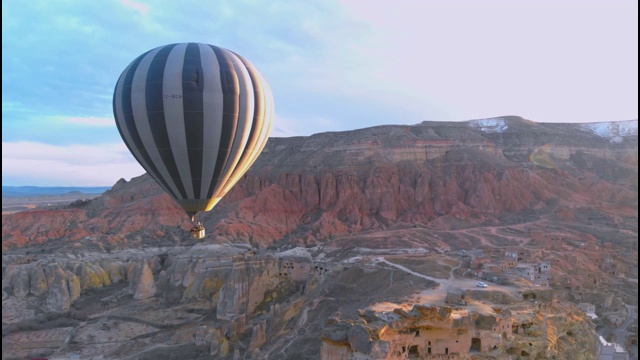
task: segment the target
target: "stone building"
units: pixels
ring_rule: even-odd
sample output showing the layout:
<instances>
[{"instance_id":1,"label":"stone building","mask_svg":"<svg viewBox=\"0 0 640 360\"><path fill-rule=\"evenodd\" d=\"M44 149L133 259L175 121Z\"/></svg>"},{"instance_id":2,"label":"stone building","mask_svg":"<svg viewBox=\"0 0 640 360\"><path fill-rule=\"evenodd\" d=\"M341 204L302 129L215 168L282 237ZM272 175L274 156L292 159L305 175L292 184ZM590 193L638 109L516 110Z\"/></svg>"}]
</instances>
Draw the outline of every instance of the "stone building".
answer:
<instances>
[{"instance_id":1,"label":"stone building","mask_svg":"<svg viewBox=\"0 0 640 360\"><path fill-rule=\"evenodd\" d=\"M620 345L616 343L612 343L608 342L601 336L599 336L598 349L598 355L597 360L628 360L629 356L628 352Z\"/></svg>"},{"instance_id":2,"label":"stone building","mask_svg":"<svg viewBox=\"0 0 640 360\"><path fill-rule=\"evenodd\" d=\"M296 261L296 262L288 260L282 260L279 264L279 276L289 278L294 281L302 281L307 279L312 268L312 264L308 262Z\"/></svg>"},{"instance_id":3,"label":"stone building","mask_svg":"<svg viewBox=\"0 0 640 360\"><path fill-rule=\"evenodd\" d=\"M516 267L517 263L517 260L515 259L508 259L498 263L501 269L510 269Z\"/></svg>"},{"instance_id":4,"label":"stone building","mask_svg":"<svg viewBox=\"0 0 640 360\"><path fill-rule=\"evenodd\" d=\"M517 266L515 269L519 276L520 276L530 281L534 281L535 279L535 270L533 265L529 264L524 264Z\"/></svg>"},{"instance_id":5,"label":"stone building","mask_svg":"<svg viewBox=\"0 0 640 360\"><path fill-rule=\"evenodd\" d=\"M482 314L471 312L464 308L442 307L416 305L409 312L396 308L393 313L385 313L382 319L381 314L372 311L360 313L365 321L356 323L351 321L334 320L328 321L323 332L323 342L321 352L321 359L393 359L397 360L424 359L467 359L471 353L481 356L494 350L513 336L513 319L510 311L494 307L494 314Z\"/></svg>"},{"instance_id":6,"label":"stone building","mask_svg":"<svg viewBox=\"0 0 640 360\"><path fill-rule=\"evenodd\" d=\"M501 343L501 335L497 332L472 329L461 329L443 328L426 326L407 331L399 332L393 335L393 341L388 341L392 344L389 353L396 357L409 359L433 356L454 356L468 353L469 352L486 352L490 351ZM386 340L384 335L381 340Z\"/></svg>"},{"instance_id":7,"label":"stone building","mask_svg":"<svg viewBox=\"0 0 640 360\"><path fill-rule=\"evenodd\" d=\"M465 294L463 290L458 288L454 288L456 289L451 289L447 291L445 298L445 302L446 304L457 305L465 305L466 301Z\"/></svg>"},{"instance_id":8,"label":"stone building","mask_svg":"<svg viewBox=\"0 0 640 360\"><path fill-rule=\"evenodd\" d=\"M505 339L511 338L513 334L512 324L512 320L503 318L499 318L498 323L492 328L493 332L499 334Z\"/></svg>"},{"instance_id":9,"label":"stone building","mask_svg":"<svg viewBox=\"0 0 640 360\"><path fill-rule=\"evenodd\" d=\"M550 286L550 281L548 277L540 277L536 276L534 280L534 285L546 288Z\"/></svg>"},{"instance_id":10,"label":"stone building","mask_svg":"<svg viewBox=\"0 0 640 360\"><path fill-rule=\"evenodd\" d=\"M536 270L539 273L546 273L551 271L551 264L548 262L542 262L537 265Z\"/></svg>"},{"instance_id":11,"label":"stone building","mask_svg":"<svg viewBox=\"0 0 640 360\"><path fill-rule=\"evenodd\" d=\"M505 257L510 258L517 259L518 257L518 252L514 250L510 251L508 249L505 253Z\"/></svg>"},{"instance_id":12,"label":"stone building","mask_svg":"<svg viewBox=\"0 0 640 360\"><path fill-rule=\"evenodd\" d=\"M597 318L597 316L595 313L595 305L590 303L579 303L579 307L582 311L586 313L586 315L593 319Z\"/></svg>"}]
</instances>

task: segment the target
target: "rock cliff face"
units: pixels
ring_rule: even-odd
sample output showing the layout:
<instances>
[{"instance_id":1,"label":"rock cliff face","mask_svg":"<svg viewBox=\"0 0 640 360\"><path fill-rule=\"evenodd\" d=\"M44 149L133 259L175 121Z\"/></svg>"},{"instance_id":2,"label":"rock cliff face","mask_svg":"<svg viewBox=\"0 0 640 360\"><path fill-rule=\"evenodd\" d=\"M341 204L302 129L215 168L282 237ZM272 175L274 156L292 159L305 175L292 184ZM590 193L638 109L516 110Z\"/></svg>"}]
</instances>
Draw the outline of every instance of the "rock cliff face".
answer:
<instances>
[{"instance_id":1,"label":"rock cliff face","mask_svg":"<svg viewBox=\"0 0 640 360\"><path fill-rule=\"evenodd\" d=\"M48 261L40 261L29 264L12 264L4 268L3 287L11 290L15 296L21 298L31 295L35 296L46 295L46 304L52 311L63 312L69 310L70 303L79 298L81 293L94 288L101 288L127 279L127 268L121 261L104 261L100 263L91 261L63 260Z\"/></svg>"},{"instance_id":2,"label":"rock cliff face","mask_svg":"<svg viewBox=\"0 0 640 360\"><path fill-rule=\"evenodd\" d=\"M499 118L456 123L427 122L412 126L383 126L346 132L318 134L308 137L270 139L263 153L248 173L213 211L199 215L214 242L242 241L257 247L266 247L277 241L309 245L347 234L386 229L395 224L403 223L453 229L465 224L497 224L507 215L552 206L565 206L564 217L571 216L569 209L591 209L602 212L624 212L637 208L637 127L630 122L621 122L612 127L578 124L541 124L514 117ZM73 207L55 210L34 210L3 216L3 249L20 247L26 244L47 243L57 247L92 244L107 249L145 242L156 245L172 245L184 237L184 230L190 227L184 212L145 174L128 182L121 181L99 198Z\"/></svg>"},{"instance_id":3,"label":"rock cliff face","mask_svg":"<svg viewBox=\"0 0 640 360\"><path fill-rule=\"evenodd\" d=\"M68 313L71 309L71 304L82 295L124 285L88 305L89 309L101 308L106 309L128 304L131 300L144 300L153 302L164 297L167 306L172 304L200 302L206 304L217 325L212 329L203 328L196 334L197 344L211 346L211 354L229 354L231 341L237 345L248 330L251 339L249 351L260 348L270 336L266 334L274 327L297 313L286 315L282 304L302 300L303 293L311 291L321 282L328 271L326 264L319 270L304 251L302 256L245 255L247 247L219 246L205 246L194 249L150 249L144 254L137 254L130 251L114 254L104 254L94 253L81 260L66 260L45 255L28 263L17 263L15 258L5 258L3 263L11 264L5 267L3 273L3 288L5 296L12 295L20 299L35 301L39 298L49 311L55 313ZM2 317L7 324L33 321L32 315L25 310L26 302L12 308L19 315ZM79 312L83 305L76 305L74 312L88 316L93 310ZM157 316L165 324L171 317ZM135 313L124 318L129 319L139 315Z\"/></svg>"}]
</instances>

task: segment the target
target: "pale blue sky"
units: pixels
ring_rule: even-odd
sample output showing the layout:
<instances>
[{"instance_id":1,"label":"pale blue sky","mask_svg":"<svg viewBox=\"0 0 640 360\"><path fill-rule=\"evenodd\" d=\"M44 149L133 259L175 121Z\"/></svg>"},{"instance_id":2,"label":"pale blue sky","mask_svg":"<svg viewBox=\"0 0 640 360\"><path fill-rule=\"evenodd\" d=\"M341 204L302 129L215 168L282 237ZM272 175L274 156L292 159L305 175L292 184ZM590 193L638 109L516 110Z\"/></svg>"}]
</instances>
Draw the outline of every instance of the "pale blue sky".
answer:
<instances>
[{"instance_id":1,"label":"pale blue sky","mask_svg":"<svg viewBox=\"0 0 640 360\"><path fill-rule=\"evenodd\" d=\"M508 0L496 1L462 0L366 0L258 1L29 0L2 0L2 185L79 186L111 186L120 178L129 179L144 173L121 141L113 119L111 103L114 85L123 69L136 57L151 48L175 42L202 42L224 47L243 55L262 71L272 87L277 112L272 136L291 136L353 129L385 124L414 124L425 120L455 121L507 115L519 115L538 122L587 122L638 119L638 3L632 0Z\"/></svg>"}]
</instances>

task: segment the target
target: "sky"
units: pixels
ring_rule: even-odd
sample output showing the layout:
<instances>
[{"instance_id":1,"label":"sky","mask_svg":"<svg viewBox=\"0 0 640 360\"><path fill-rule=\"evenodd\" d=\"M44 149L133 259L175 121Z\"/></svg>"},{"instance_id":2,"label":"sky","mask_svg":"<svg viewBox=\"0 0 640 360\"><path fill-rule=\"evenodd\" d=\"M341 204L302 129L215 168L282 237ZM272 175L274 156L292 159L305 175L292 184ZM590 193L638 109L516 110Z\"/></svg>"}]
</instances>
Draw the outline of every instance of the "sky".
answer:
<instances>
[{"instance_id":1,"label":"sky","mask_svg":"<svg viewBox=\"0 0 640 360\"><path fill-rule=\"evenodd\" d=\"M638 119L638 2L634 0L340 0L254 0L179 1L153 0L2 0L2 184L13 186L111 186L121 178L128 180L144 173L119 136L113 116L112 99L116 81L127 65L139 55L155 47L178 42L201 42L229 49L251 61L266 77L274 93L275 115L272 137L296 136L390 124L415 124L425 121L461 121L515 114L537 122L594 122Z\"/></svg>"}]
</instances>

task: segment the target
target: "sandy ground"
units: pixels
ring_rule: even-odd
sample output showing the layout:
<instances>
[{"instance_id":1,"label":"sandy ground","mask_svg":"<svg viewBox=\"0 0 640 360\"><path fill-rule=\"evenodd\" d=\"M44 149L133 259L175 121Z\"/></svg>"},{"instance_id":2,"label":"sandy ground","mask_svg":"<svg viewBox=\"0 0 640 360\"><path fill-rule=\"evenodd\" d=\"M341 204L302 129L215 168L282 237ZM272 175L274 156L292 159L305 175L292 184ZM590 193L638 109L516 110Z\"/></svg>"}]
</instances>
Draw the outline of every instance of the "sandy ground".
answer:
<instances>
[{"instance_id":1,"label":"sandy ground","mask_svg":"<svg viewBox=\"0 0 640 360\"><path fill-rule=\"evenodd\" d=\"M447 279L441 279L419 273L409 269L406 267L389 261L382 256L378 256L366 259L379 266L390 266L396 268L412 275L436 282L438 285L434 288L418 291L407 299L403 304L399 304L386 302L373 304L370 308L376 311L385 312L389 312L396 308L406 308L408 311L414 305L443 304L448 291L454 290L459 290L500 291L515 295L520 290L516 287L503 286L484 281L490 286L486 288L477 287L477 280L471 279L457 279L451 276ZM488 306L475 302L468 305L474 310L482 312L493 313L493 310Z\"/></svg>"}]
</instances>

